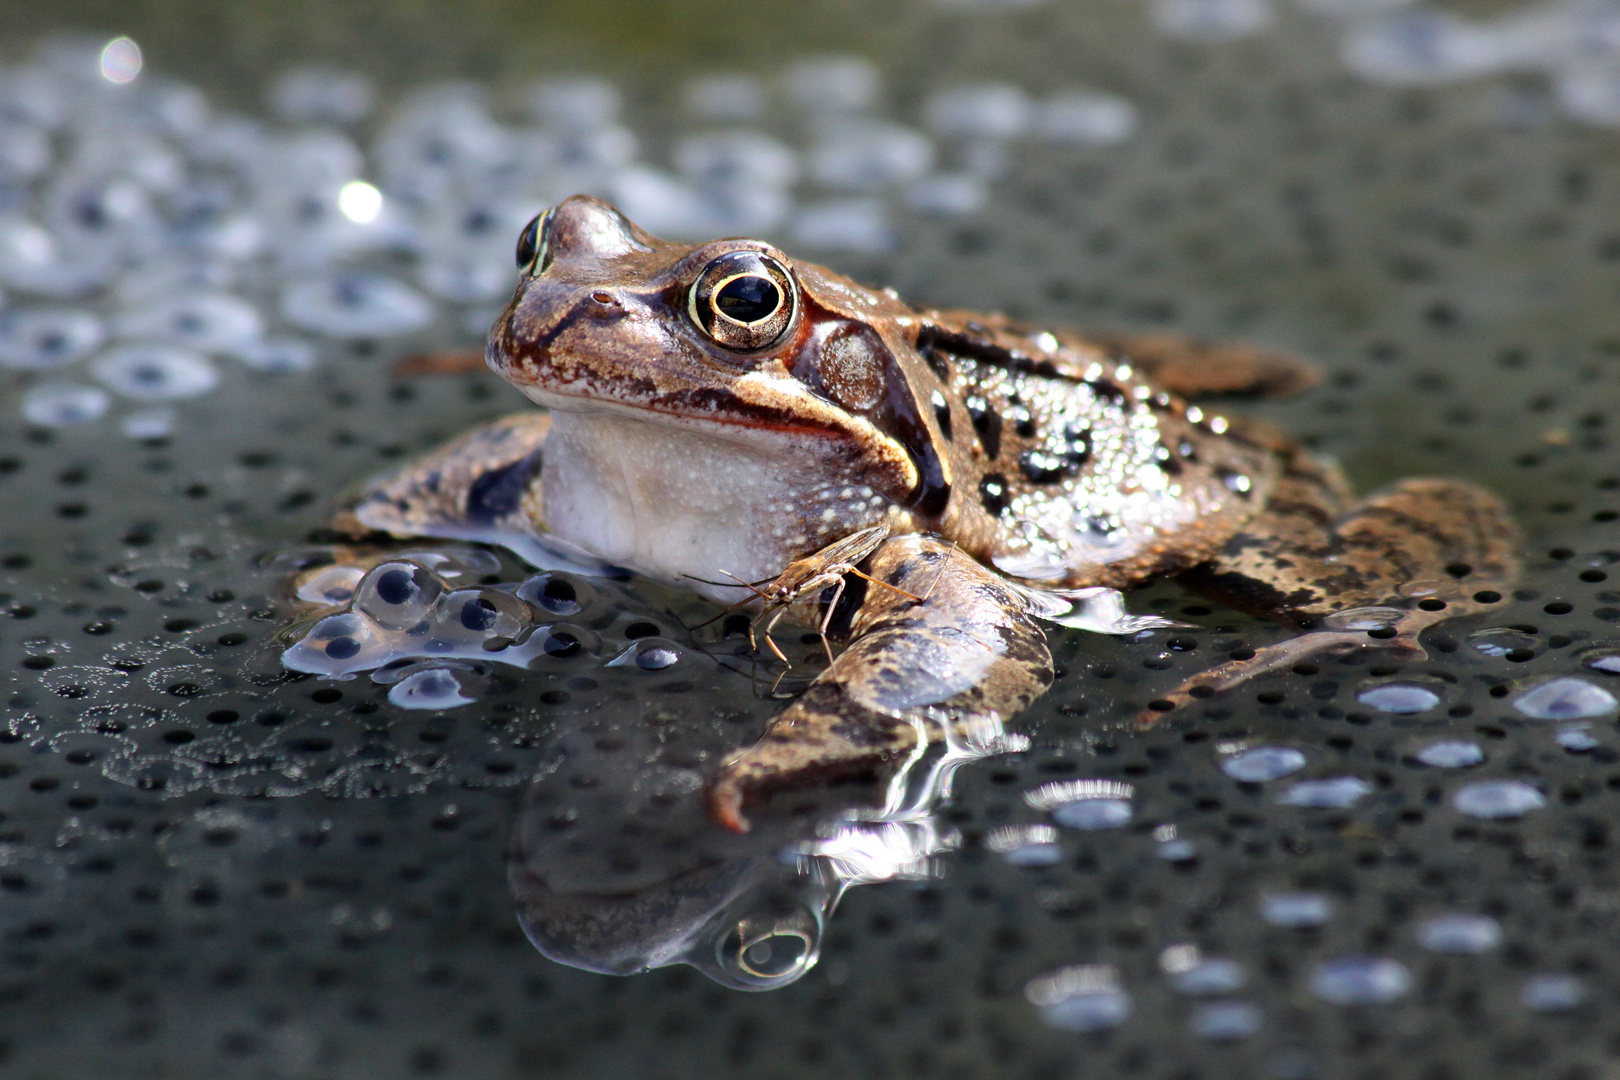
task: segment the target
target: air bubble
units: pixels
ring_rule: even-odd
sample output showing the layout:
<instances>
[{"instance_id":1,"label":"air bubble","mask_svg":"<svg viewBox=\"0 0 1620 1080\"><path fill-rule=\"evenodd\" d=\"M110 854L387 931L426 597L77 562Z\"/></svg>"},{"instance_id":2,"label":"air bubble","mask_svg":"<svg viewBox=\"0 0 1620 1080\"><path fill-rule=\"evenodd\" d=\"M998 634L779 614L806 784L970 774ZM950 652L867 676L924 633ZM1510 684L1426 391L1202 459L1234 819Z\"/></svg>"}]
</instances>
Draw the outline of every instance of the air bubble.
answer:
<instances>
[{"instance_id":1,"label":"air bubble","mask_svg":"<svg viewBox=\"0 0 1620 1080\"><path fill-rule=\"evenodd\" d=\"M30 370L46 369L68 364L86 355L100 345L105 336L101 321L91 313L67 309L42 308L0 315L0 367Z\"/></svg>"},{"instance_id":2,"label":"air bubble","mask_svg":"<svg viewBox=\"0 0 1620 1080\"><path fill-rule=\"evenodd\" d=\"M22 412L30 422L45 427L64 427L87 423L99 419L108 409L111 398L103 391L95 388L63 383L45 383L29 389L22 397Z\"/></svg>"},{"instance_id":3,"label":"air bubble","mask_svg":"<svg viewBox=\"0 0 1620 1080\"><path fill-rule=\"evenodd\" d=\"M1536 719L1557 720L1601 716L1620 708L1620 701L1608 690L1579 678L1571 676L1557 676L1536 684L1513 699L1512 704L1518 712Z\"/></svg>"},{"instance_id":4,"label":"air bubble","mask_svg":"<svg viewBox=\"0 0 1620 1080\"><path fill-rule=\"evenodd\" d=\"M291 284L282 294L282 313L289 321L303 329L335 338L350 339L391 337L412 332L428 325L436 317L433 304L414 289L390 277L373 273L353 272Z\"/></svg>"},{"instance_id":5,"label":"air bubble","mask_svg":"<svg viewBox=\"0 0 1620 1080\"><path fill-rule=\"evenodd\" d=\"M1463 768L1476 766L1484 762L1486 756L1480 746L1472 742L1453 740L1441 740L1429 744L1419 749L1414 756L1420 763L1437 768Z\"/></svg>"},{"instance_id":6,"label":"air bubble","mask_svg":"<svg viewBox=\"0 0 1620 1080\"><path fill-rule=\"evenodd\" d=\"M1396 960L1386 958L1346 957L1318 963L1312 972L1311 989L1314 995L1328 1003L1342 1005L1363 1005L1388 1003L1405 996L1412 988L1413 980L1407 968Z\"/></svg>"},{"instance_id":7,"label":"air bubble","mask_svg":"<svg viewBox=\"0 0 1620 1080\"><path fill-rule=\"evenodd\" d=\"M121 395L139 401L158 402L196 397L210 392L218 383L218 372L209 361L199 354L188 349L158 345L130 345L109 350L92 362L90 370L97 380Z\"/></svg>"},{"instance_id":8,"label":"air bubble","mask_svg":"<svg viewBox=\"0 0 1620 1080\"><path fill-rule=\"evenodd\" d=\"M1241 750L1226 757L1220 763L1220 768L1227 776L1243 782L1258 783L1278 779L1296 772L1307 764L1305 755L1296 748L1284 746L1258 746Z\"/></svg>"},{"instance_id":9,"label":"air bubble","mask_svg":"<svg viewBox=\"0 0 1620 1080\"><path fill-rule=\"evenodd\" d=\"M1441 703L1440 695L1428 687L1408 682L1386 682L1365 687L1355 695L1359 702L1381 711L1402 715L1415 714L1433 709Z\"/></svg>"},{"instance_id":10,"label":"air bubble","mask_svg":"<svg viewBox=\"0 0 1620 1080\"><path fill-rule=\"evenodd\" d=\"M1467 815L1486 819L1501 820L1516 819L1531 811L1545 807L1545 797L1535 786L1519 781L1499 781L1481 781L1467 785L1457 791L1451 800L1454 808Z\"/></svg>"},{"instance_id":11,"label":"air bubble","mask_svg":"<svg viewBox=\"0 0 1620 1080\"><path fill-rule=\"evenodd\" d=\"M1301 781L1292 785L1277 797L1276 801L1282 805L1327 809L1341 809L1351 807L1362 798L1371 793L1373 789L1369 783L1357 777L1338 777L1323 779Z\"/></svg>"},{"instance_id":12,"label":"air bubble","mask_svg":"<svg viewBox=\"0 0 1620 1080\"><path fill-rule=\"evenodd\" d=\"M1498 947L1501 942L1501 927L1496 920L1487 916L1459 913L1436 916L1425 921L1418 927L1417 940L1420 945L1432 951L1446 953L1482 953Z\"/></svg>"},{"instance_id":13,"label":"air bubble","mask_svg":"<svg viewBox=\"0 0 1620 1080\"><path fill-rule=\"evenodd\" d=\"M1325 894L1299 892L1270 894L1262 897L1261 910L1262 918L1271 925L1290 928L1304 928L1317 926L1327 922L1332 913L1332 902Z\"/></svg>"}]
</instances>

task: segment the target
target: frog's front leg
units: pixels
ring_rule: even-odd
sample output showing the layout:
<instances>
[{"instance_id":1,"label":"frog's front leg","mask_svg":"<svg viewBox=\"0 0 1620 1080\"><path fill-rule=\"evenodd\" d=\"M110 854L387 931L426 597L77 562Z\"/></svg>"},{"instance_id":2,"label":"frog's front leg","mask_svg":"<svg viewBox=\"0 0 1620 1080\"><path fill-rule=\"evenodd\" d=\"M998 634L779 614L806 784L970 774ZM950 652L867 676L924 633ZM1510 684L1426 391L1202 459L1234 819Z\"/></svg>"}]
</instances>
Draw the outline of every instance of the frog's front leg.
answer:
<instances>
[{"instance_id":1,"label":"frog's front leg","mask_svg":"<svg viewBox=\"0 0 1620 1080\"><path fill-rule=\"evenodd\" d=\"M828 632L850 644L795 702L772 722L761 740L724 763L707 791L711 813L725 826L739 832L749 828L743 810L781 791L820 785L844 778L875 776L905 760L922 738L940 738L946 725L969 725L988 714L1005 718L1023 709L1051 684L1052 665L1043 630L1015 589L971 558L937 539L908 535L888 538L861 568L883 585L852 577Z\"/></svg>"},{"instance_id":2,"label":"frog's front leg","mask_svg":"<svg viewBox=\"0 0 1620 1080\"><path fill-rule=\"evenodd\" d=\"M1435 623L1486 609L1518 578L1521 534L1503 504L1486 490L1462 480L1421 478L1403 480L1358 502L1350 502L1335 471L1299 453L1290 464L1265 510L1226 544L1216 559L1181 576L1186 585L1223 603L1304 629L1302 635L1256 651L1251 658L1228 662L1191 679L1140 717L1142 724L1195 698L1227 690L1258 674L1287 667L1319 654L1377 646L1419 661L1426 656L1417 635Z\"/></svg>"},{"instance_id":3,"label":"frog's front leg","mask_svg":"<svg viewBox=\"0 0 1620 1080\"><path fill-rule=\"evenodd\" d=\"M352 506L334 524L352 531L378 530L403 537L497 540L504 536L534 536L542 532L544 519L539 480L545 443L552 419L547 413L530 410L483 424L424 457L367 483Z\"/></svg>"}]
</instances>

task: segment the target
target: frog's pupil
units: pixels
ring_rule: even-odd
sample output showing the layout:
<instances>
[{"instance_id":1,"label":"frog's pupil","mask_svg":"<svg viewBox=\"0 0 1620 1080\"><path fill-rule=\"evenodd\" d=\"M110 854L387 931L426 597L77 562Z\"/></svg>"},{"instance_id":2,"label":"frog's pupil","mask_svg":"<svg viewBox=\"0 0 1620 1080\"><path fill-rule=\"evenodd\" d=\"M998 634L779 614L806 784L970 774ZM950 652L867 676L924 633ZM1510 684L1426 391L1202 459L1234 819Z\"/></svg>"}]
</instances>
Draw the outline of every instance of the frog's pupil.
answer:
<instances>
[{"instance_id":1,"label":"frog's pupil","mask_svg":"<svg viewBox=\"0 0 1620 1080\"><path fill-rule=\"evenodd\" d=\"M771 280L762 276L748 275L735 278L723 286L715 296L714 303L717 310L734 321L745 324L761 321L775 312L780 305L780 292Z\"/></svg>"},{"instance_id":2,"label":"frog's pupil","mask_svg":"<svg viewBox=\"0 0 1620 1080\"><path fill-rule=\"evenodd\" d=\"M538 249L538 237L542 214L533 219L525 228L520 235L516 250L516 264L521 269L528 267L534 260Z\"/></svg>"}]
</instances>

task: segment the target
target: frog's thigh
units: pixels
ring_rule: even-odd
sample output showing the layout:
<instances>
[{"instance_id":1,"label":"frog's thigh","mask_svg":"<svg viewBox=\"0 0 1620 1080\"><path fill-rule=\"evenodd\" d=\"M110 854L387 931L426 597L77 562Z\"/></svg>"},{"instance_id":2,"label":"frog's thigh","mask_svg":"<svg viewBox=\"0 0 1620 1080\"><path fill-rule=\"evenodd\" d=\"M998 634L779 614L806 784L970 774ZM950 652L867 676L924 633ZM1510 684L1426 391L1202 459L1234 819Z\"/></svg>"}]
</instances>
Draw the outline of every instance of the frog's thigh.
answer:
<instances>
[{"instance_id":1,"label":"frog's thigh","mask_svg":"<svg viewBox=\"0 0 1620 1080\"><path fill-rule=\"evenodd\" d=\"M1293 395L1317 383L1321 376L1314 366L1299 357L1266 351L1239 343L1211 343L1172 334L1098 336L1096 342L1109 350L1128 359L1155 384L1182 397L1235 396L1279 397Z\"/></svg>"},{"instance_id":2,"label":"frog's thigh","mask_svg":"<svg viewBox=\"0 0 1620 1080\"><path fill-rule=\"evenodd\" d=\"M542 526L538 485L544 445L550 422L549 414L529 410L484 424L420 459L367 483L347 515L362 527L407 536L466 537L477 531L536 534Z\"/></svg>"},{"instance_id":3,"label":"frog's thigh","mask_svg":"<svg viewBox=\"0 0 1620 1080\"><path fill-rule=\"evenodd\" d=\"M925 599L919 602L880 585L851 580L849 589L866 589L848 632L850 645L769 728L758 743L724 763L709 788L710 809L719 822L737 831L747 830L743 807L766 800L775 792L820 785L839 779L877 775L916 748L919 733L932 740L942 737L942 725L965 727L988 715L1000 720L1019 712L1050 685L1053 671L1044 631L1001 579L958 550L926 537L904 536L887 539L863 568L877 579Z\"/></svg>"},{"instance_id":4,"label":"frog's thigh","mask_svg":"<svg viewBox=\"0 0 1620 1080\"><path fill-rule=\"evenodd\" d=\"M1450 479L1406 479L1342 510L1338 496L1310 480L1292 468L1266 509L1225 545L1216 559L1183 576L1189 587L1231 605L1298 625L1307 625L1335 612L1370 606L1406 607L1422 596L1459 600L1483 589L1505 587L1518 575L1519 532L1498 498L1472 483Z\"/></svg>"}]
</instances>

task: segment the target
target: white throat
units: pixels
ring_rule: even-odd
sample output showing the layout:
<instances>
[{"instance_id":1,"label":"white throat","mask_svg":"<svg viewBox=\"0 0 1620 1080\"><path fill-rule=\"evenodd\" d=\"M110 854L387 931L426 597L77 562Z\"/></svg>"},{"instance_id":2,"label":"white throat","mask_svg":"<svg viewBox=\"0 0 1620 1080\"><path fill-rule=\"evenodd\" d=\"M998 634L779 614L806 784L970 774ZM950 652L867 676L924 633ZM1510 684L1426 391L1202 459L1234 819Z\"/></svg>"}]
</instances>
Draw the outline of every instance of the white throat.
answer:
<instances>
[{"instance_id":1,"label":"white throat","mask_svg":"<svg viewBox=\"0 0 1620 1080\"><path fill-rule=\"evenodd\" d=\"M817 446L805 447L803 439L750 430L741 438L721 438L693 425L642 418L619 411L554 412L541 472L546 530L604 559L728 603L746 595L743 589L704 583L730 581L729 574L750 582L775 576L811 542L801 517L831 465Z\"/></svg>"}]
</instances>

